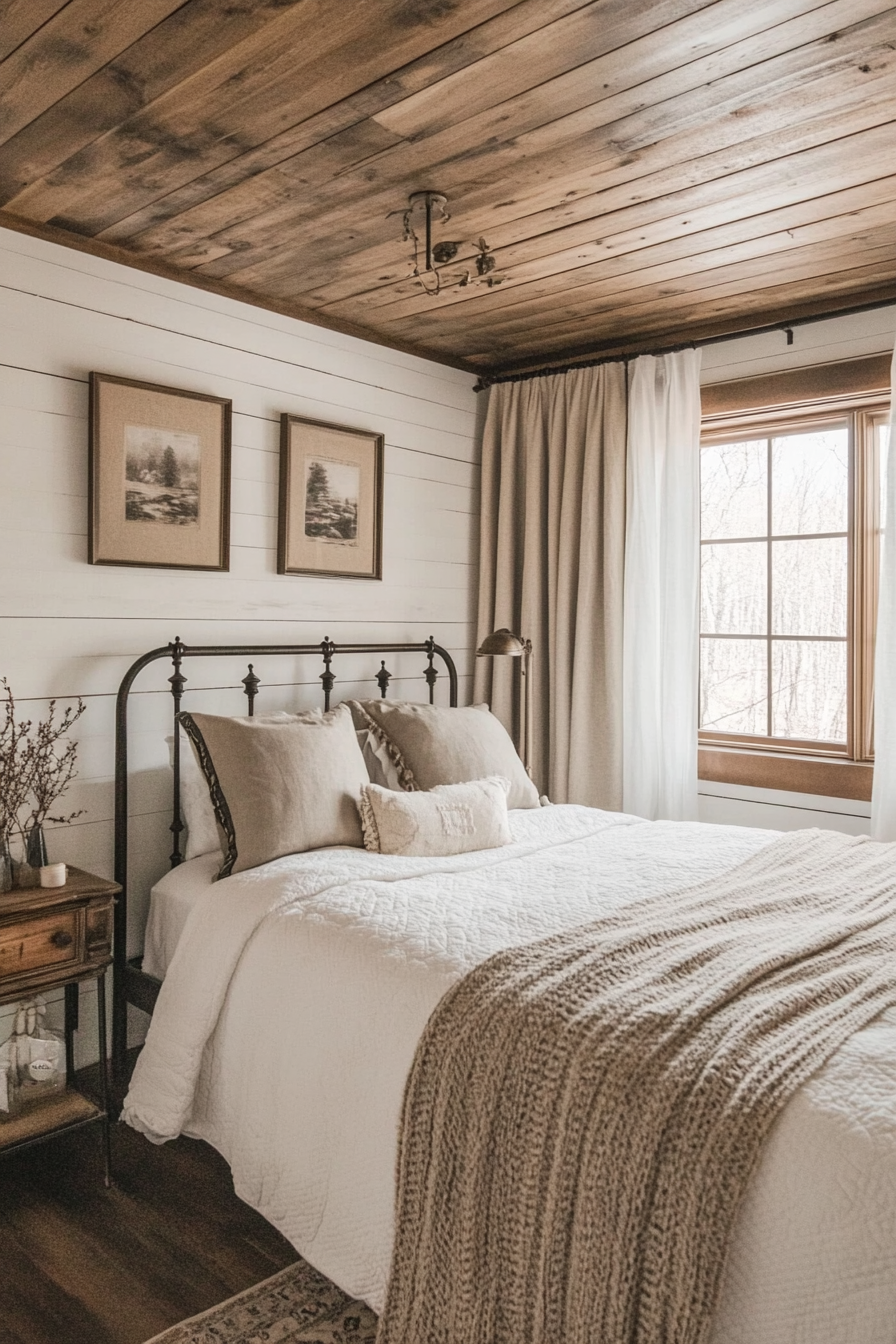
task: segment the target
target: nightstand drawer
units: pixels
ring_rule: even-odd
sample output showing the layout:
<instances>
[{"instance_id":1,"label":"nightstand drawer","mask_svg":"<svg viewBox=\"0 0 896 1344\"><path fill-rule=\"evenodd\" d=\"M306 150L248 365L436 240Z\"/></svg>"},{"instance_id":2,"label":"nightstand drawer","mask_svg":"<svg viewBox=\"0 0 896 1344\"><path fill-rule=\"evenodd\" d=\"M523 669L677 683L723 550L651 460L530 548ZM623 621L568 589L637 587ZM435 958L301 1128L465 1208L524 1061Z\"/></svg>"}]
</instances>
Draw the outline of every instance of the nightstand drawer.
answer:
<instances>
[{"instance_id":1,"label":"nightstand drawer","mask_svg":"<svg viewBox=\"0 0 896 1344\"><path fill-rule=\"evenodd\" d=\"M83 957L81 934L82 921L78 910L67 909L31 917L0 927L0 979L46 968L63 967L67 964L76 962Z\"/></svg>"}]
</instances>

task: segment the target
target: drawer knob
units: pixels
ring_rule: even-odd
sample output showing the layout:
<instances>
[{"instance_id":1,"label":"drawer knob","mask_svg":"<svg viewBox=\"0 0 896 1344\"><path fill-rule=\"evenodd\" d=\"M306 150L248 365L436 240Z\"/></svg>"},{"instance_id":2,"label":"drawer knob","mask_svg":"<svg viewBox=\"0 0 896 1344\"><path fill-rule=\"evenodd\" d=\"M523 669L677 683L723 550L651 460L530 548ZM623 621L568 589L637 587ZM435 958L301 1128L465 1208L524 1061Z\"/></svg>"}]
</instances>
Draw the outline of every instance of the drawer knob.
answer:
<instances>
[{"instance_id":1,"label":"drawer knob","mask_svg":"<svg viewBox=\"0 0 896 1344\"><path fill-rule=\"evenodd\" d=\"M71 933L65 930L60 929L53 933L50 940L53 945L59 948L64 948L70 946L73 941L73 937Z\"/></svg>"}]
</instances>

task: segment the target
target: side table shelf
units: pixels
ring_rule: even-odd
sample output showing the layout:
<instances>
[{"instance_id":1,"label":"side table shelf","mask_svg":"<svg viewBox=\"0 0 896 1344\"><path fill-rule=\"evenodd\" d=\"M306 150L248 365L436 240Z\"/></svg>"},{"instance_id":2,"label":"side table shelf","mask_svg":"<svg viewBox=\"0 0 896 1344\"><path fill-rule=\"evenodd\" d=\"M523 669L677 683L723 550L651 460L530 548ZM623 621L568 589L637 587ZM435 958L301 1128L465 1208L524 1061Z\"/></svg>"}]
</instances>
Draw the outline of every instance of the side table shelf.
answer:
<instances>
[{"instance_id":1,"label":"side table shelf","mask_svg":"<svg viewBox=\"0 0 896 1344\"><path fill-rule=\"evenodd\" d=\"M60 1093L34 1104L28 1109L7 1120L0 1122L0 1154L8 1147L23 1147L69 1129L73 1129L103 1118L104 1110L77 1091L67 1088Z\"/></svg>"},{"instance_id":2,"label":"side table shelf","mask_svg":"<svg viewBox=\"0 0 896 1344\"><path fill-rule=\"evenodd\" d=\"M102 1124L105 1183L111 1185L110 1125L106 1028L105 973L111 961L112 911L119 885L71 867L65 887L49 889L31 888L0 894L0 1005L64 987L67 1087L27 1105L21 1112L0 1119L0 1156L94 1122ZM97 1105L73 1086L73 1038L78 1026L78 984L89 979L96 979L100 1097Z\"/></svg>"}]
</instances>

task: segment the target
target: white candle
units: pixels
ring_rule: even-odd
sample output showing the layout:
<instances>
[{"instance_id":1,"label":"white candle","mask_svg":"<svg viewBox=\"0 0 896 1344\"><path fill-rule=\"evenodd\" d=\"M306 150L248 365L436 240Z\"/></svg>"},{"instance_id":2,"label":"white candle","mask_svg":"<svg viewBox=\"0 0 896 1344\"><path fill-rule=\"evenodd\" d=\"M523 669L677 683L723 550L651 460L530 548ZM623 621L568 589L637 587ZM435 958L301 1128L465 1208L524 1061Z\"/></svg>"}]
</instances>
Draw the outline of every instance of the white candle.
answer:
<instances>
[{"instance_id":1,"label":"white candle","mask_svg":"<svg viewBox=\"0 0 896 1344\"><path fill-rule=\"evenodd\" d=\"M43 866L40 869L40 885L45 888L60 887L65 885L67 876L65 863L56 863Z\"/></svg>"}]
</instances>

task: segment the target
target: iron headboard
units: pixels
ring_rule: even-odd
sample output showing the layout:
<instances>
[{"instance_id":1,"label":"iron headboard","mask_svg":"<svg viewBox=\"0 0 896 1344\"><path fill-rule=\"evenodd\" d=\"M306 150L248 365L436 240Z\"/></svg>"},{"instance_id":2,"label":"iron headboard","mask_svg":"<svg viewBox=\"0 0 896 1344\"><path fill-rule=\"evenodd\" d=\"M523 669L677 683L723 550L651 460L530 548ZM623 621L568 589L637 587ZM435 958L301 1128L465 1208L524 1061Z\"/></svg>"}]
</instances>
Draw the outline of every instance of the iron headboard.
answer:
<instances>
[{"instance_id":1,"label":"iron headboard","mask_svg":"<svg viewBox=\"0 0 896 1344\"><path fill-rule=\"evenodd\" d=\"M161 659L170 659L174 671L168 679L172 700L173 746L172 837L171 867L177 866L183 859L181 850L180 739L177 718L188 680L182 669L185 660L196 657L318 656L324 663L320 677L325 711L329 709L336 678L331 666L337 654L383 654L403 652L422 652L428 660L422 674L428 686L429 702L433 703L439 673L434 661L437 656L444 663L448 678L450 706L457 706L458 684L456 667L450 654L431 637L422 643L361 643L336 645L327 637L318 645L184 645L178 637L170 644L149 651L131 664L120 685L116 701L114 819L114 877L123 889L115 907L114 930L113 1028L112 1053L117 1076L123 1076L127 1047L127 1003L152 1013L160 982L142 971L138 960L127 960L128 905L128 701L135 679L150 664ZM232 685L235 690L240 684L248 702L248 716L253 716L261 681L249 661L247 674ZM383 659L374 678L384 699L392 676Z\"/></svg>"}]
</instances>

